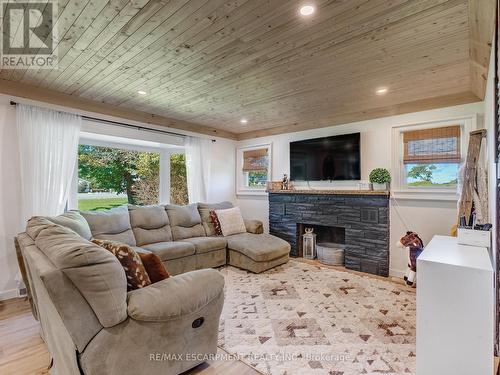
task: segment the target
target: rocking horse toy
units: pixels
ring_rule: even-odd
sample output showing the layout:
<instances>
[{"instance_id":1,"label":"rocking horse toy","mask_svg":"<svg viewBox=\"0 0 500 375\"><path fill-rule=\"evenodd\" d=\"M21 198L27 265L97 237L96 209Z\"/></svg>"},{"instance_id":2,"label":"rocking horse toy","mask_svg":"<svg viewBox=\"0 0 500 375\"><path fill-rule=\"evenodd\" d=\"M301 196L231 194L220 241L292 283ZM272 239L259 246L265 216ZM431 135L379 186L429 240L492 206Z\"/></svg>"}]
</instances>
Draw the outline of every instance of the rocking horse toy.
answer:
<instances>
[{"instance_id":1,"label":"rocking horse toy","mask_svg":"<svg viewBox=\"0 0 500 375\"><path fill-rule=\"evenodd\" d=\"M408 267L406 275L404 279L407 285L411 286L415 286L417 261L418 256L423 252L424 246L423 242L420 238L416 232L408 231L405 236L403 236L397 244L399 247L403 247L408 248Z\"/></svg>"}]
</instances>

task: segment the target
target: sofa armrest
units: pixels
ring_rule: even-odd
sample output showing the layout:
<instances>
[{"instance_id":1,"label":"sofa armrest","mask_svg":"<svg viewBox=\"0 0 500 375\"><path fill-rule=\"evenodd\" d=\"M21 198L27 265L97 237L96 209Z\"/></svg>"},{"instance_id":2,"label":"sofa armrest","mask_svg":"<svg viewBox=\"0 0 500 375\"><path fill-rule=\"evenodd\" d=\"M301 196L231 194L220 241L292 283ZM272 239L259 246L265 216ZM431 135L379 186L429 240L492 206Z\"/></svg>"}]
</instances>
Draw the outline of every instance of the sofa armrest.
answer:
<instances>
[{"instance_id":1,"label":"sofa armrest","mask_svg":"<svg viewBox=\"0 0 500 375\"><path fill-rule=\"evenodd\" d=\"M259 234L263 233L263 224L261 221L257 220L252 220L244 219L244 223L246 228L246 230L248 233Z\"/></svg>"},{"instance_id":2,"label":"sofa armrest","mask_svg":"<svg viewBox=\"0 0 500 375\"><path fill-rule=\"evenodd\" d=\"M202 308L223 294L224 282L224 277L217 271L213 269L203 269L182 274L166 279L143 288L132 291L128 293L128 305L127 310L130 317L135 320L157 322L166 321L194 313Z\"/></svg>"}]
</instances>

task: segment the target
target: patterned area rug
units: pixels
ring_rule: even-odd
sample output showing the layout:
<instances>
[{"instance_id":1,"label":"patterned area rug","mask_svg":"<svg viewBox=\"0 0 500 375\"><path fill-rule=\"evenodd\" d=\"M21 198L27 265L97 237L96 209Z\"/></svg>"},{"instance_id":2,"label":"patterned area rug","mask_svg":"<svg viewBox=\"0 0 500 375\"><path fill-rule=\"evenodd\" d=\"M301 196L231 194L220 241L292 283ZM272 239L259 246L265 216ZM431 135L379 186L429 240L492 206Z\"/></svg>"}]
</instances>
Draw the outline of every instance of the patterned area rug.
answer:
<instances>
[{"instance_id":1,"label":"patterned area rug","mask_svg":"<svg viewBox=\"0 0 500 375\"><path fill-rule=\"evenodd\" d=\"M220 325L219 346L265 374L279 375L306 374L350 375L367 374L413 374L415 370L415 322L416 310L414 290L393 282L291 260L289 263L258 275L231 267L220 270L226 280L226 297Z\"/></svg>"}]
</instances>

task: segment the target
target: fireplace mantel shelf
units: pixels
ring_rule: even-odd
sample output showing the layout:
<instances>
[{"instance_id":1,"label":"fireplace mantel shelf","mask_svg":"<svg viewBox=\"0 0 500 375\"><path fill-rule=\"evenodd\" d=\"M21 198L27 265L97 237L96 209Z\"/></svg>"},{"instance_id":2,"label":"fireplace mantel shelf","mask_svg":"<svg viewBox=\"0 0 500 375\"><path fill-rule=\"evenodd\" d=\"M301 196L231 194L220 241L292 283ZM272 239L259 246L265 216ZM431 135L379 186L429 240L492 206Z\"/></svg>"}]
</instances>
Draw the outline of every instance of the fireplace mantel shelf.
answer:
<instances>
[{"instance_id":1,"label":"fireplace mantel shelf","mask_svg":"<svg viewBox=\"0 0 500 375\"><path fill-rule=\"evenodd\" d=\"M274 194L306 194L329 195L345 195L378 196L389 196L391 192L383 190L347 190L325 189L322 190L318 189L299 189L295 190L271 190L267 193Z\"/></svg>"}]
</instances>

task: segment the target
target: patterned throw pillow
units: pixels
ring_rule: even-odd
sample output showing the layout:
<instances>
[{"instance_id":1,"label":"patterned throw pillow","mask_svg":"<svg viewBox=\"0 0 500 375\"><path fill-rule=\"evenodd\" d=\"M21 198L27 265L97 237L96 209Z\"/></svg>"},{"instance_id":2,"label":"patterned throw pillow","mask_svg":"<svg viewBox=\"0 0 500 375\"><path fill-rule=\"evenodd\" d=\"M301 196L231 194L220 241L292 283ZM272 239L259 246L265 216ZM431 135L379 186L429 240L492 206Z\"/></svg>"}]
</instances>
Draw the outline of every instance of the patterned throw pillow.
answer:
<instances>
[{"instance_id":1,"label":"patterned throw pillow","mask_svg":"<svg viewBox=\"0 0 500 375\"><path fill-rule=\"evenodd\" d=\"M152 253L145 253L137 252L144 266L151 281L151 283L155 283L162 280L169 278L169 274L161 260L156 254Z\"/></svg>"},{"instance_id":2,"label":"patterned throw pillow","mask_svg":"<svg viewBox=\"0 0 500 375\"><path fill-rule=\"evenodd\" d=\"M111 252L118 260L122 266L125 272L127 281L127 290L129 291L145 287L151 284L151 281L139 255L128 245L115 241L94 239L92 242Z\"/></svg>"},{"instance_id":3,"label":"patterned throw pillow","mask_svg":"<svg viewBox=\"0 0 500 375\"><path fill-rule=\"evenodd\" d=\"M216 213L214 210L211 210L209 214L214 228L215 235L220 236L222 236L222 231L220 223Z\"/></svg>"},{"instance_id":4,"label":"patterned throw pillow","mask_svg":"<svg viewBox=\"0 0 500 375\"><path fill-rule=\"evenodd\" d=\"M229 209L215 210L220 226L223 235L227 236L246 232L246 228L239 207L234 207Z\"/></svg>"}]
</instances>

